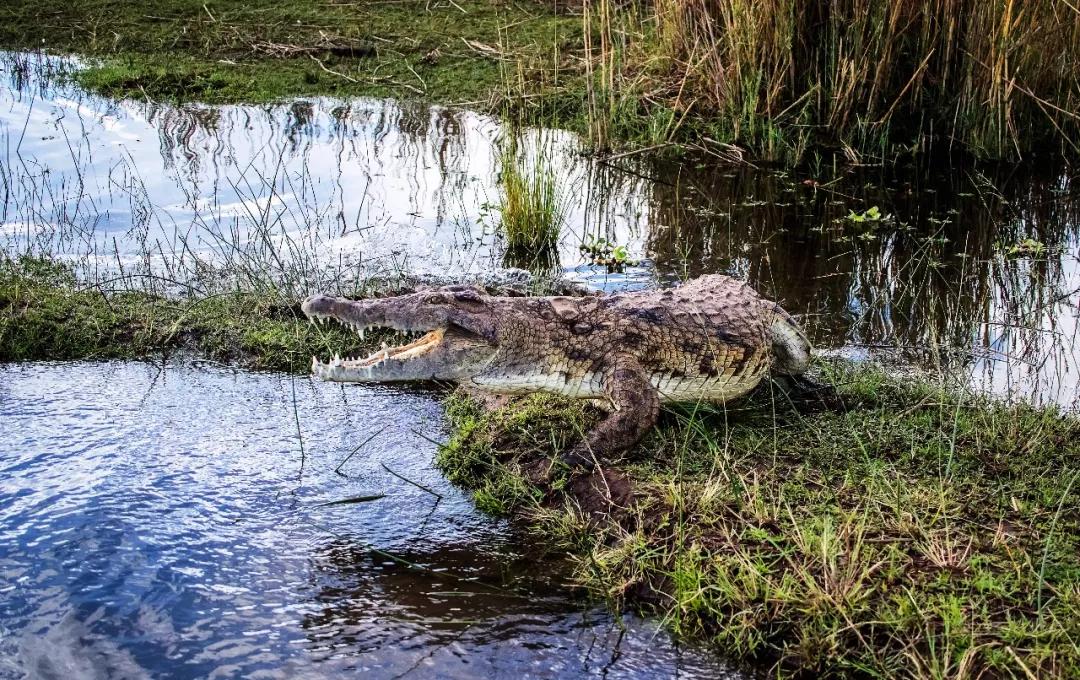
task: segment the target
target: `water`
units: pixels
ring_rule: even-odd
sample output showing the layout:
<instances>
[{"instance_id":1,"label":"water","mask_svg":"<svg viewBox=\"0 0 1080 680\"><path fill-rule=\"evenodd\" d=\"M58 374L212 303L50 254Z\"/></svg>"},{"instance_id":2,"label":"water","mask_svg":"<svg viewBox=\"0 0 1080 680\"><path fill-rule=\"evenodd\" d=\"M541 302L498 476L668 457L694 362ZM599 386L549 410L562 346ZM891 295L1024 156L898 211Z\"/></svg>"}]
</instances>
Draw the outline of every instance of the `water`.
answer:
<instances>
[{"instance_id":1,"label":"water","mask_svg":"<svg viewBox=\"0 0 1080 680\"><path fill-rule=\"evenodd\" d=\"M128 364L37 365L0 368L0 676L99 677L330 676L359 669L390 676L722 675L728 672L711 653L679 647L651 623L588 606L566 594L567 565L529 550L529 539L478 513L430 467L442 420L432 395L399 389L339 388L273 375L236 373L205 367ZM39 253L68 258L83 276L113 286L179 286L201 295L249 280L275 279L296 295L368 276L428 272L452 278L526 264L509 258L499 231L500 155L508 131L492 116L391 101L314 99L263 106L214 107L103 99L57 76L71 64L54 58L0 54L0 243L5 255ZM1080 199L1075 169L1045 164L1032 170L945 167L913 172L812 167L795 172L694 161L673 164L637 156L598 161L568 132L532 129L519 133L525 168L546 162L558 178L564 228L546 268L606 291L661 286L713 271L740 276L802 318L820 352L949 372L996 395L1076 408L1080 382ZM623 246L637 263L616 274L590 263L577 247L597 236ZM333 468L367 436L377 437L336 475ZM390 474L381 464L442 494L442 500ZM319 507L319 503L379 494L382 500Z\"/></svg>"},{"instance_id":2,"label":"water","mask_svg":"<svg viewBox=\"0 0 1080 680\"><path fill-rule=\"evenodd\" d=\"M116 101L97 97L48 74L71 66L63 60L7 55L8 86L0 88L0 141L6 150L4 185L11 187L0 222L10 241L76 257L93 256L106 268L121 260L133 267L143 255L200 256L219 264L234 262L239 252L266 257L265 266L311 260L319 267L352 266L365 274L430 273L457 275L486 271L501 265L502 246L491 207L499 203L499 144L505 131L491 116L377 99L315 99L270 106L177 106L141 101ZM540 150L550 155L561 179L567 229L559 247L568 262L587 232L612 233L619 242L642 242L649 185L582 157L576 136L565 132L532 130L521 143L526 162Z\"/></svg>"},{"instance_id":3,"label":"water","mask_svg":"<svg viewBox=\"0 0 1080 680\"><path fill-rule=\"evenodd\" d=\"M368 671L372 677L723 677L731 674L710 652L678 646L652 622L613 614L567 595L568 565L537 553L502 522L482 515L432 467L435 446L428 439L442 439L441 407L433 394L376 388L349 389L280 375L236 372L214 367L125 363L7 365L0 374L0 677L88 678L331 677L349 671ZM365 503L319 506L327 502L379 494L387 497ZM361 441L379 433L342 467L343 477L333 470ZM442 500L392 475L383 466L440 494ZM305 451L302 475L297 420Z\"/></svg>"}]
</instances>

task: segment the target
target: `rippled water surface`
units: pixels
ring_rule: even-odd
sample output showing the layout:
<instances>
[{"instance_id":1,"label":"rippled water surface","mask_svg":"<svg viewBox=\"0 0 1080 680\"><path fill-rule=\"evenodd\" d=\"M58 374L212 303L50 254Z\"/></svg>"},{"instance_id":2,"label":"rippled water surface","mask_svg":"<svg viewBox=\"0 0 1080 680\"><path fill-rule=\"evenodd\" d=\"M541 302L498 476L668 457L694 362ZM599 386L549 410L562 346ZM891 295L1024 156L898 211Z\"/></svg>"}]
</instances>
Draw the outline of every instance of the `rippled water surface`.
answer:
<instances>
[{"instance_id":1,"label":"rippled water surface","mask_svg":"<svg viewBox=\"0 0 1080 680\"><path fill-rule=\"evenodd\" d=\"M587 606L565 594L566 565L536 553L502 523L480 513L431 466L442 413L435 394L373 388L347 389L273 374L250 374L211 367L108 363L104 364L40 364L0 367L0 677L104 678L332 677L346 671L369 671L373 677L718 677L729 673L709 652L679 648L652 623ZM371 434L372 440L335 473L334 468ZM319 504L381 494L385 498L350 504ZM441 495L441 499L391 474L390 470Z\"/></svg>"}]
</instances>

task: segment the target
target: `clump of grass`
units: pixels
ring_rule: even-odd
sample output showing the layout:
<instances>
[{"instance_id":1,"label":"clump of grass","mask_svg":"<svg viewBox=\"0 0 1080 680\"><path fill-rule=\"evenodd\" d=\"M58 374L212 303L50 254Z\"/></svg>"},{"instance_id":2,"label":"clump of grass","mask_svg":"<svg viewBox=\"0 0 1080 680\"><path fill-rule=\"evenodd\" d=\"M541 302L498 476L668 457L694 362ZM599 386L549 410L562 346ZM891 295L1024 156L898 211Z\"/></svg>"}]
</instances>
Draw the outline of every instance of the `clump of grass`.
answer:
<instances>
[{"instance_id":1,"label":"clump of grass","mask_svg":"<svg viewBox=\"0 0 1080 680\"><path fill-rule=\"evenodd\" d=\"M502 150L500 178L502 193L499 207L501 228L506 241L507 259L518 266L524 264L531 269L537 269L536 263L541 263L546 270L557 259L557 247L566 212L566 204L560 192L559 183L549 158L552 149L540 138L533 154L520 153L518 135L510 133Z\"/></svg>"},{"instance_id":2,"label":"clump of grass","mask_svg":"<svg viewBox=\"0 0 1080 680\"><path fill-rule=\"evenodd\" d=\"M379 340L372 335L359 345L356 336L337 327L309 325L299 308L299 302L269 290L166 297L141 290L109 289L101 284L89 285L80 283L69 264L46 258L27 256L15 258L0 255L0 361L154 358L181 351L250 368L306 372L313 354L358 353L377 348Z\"/></svg>"},{"instance_id":3,"label":"clump of grass","mask_svg":"<svg viewBox=\"0 0 1080 680\"><path fill-rule=\"evenodd\" d=\"M1075 677L1080 671L1080 502L1075 481L1080 469L1080 420L1053 410L996 402L946 385L889 376L883 370L838 364L822 366L848 408L812 411L767 388L727 410L701 406L672 410L629 460L618 462L607 477L626 477L633 488L628 507L607 519L582 511L581 496L567 495L568 480L534 475L530 461L562 449L597 417L592 407L539 394L487 414L455 396L448 412L457 430L439 460L455 481L499 498L498 507L578 558L578 579L599 595L657 610L677 633L714 641L725 654L766 663L776 675L927 677Z\"/></svg>"}]
</instances>

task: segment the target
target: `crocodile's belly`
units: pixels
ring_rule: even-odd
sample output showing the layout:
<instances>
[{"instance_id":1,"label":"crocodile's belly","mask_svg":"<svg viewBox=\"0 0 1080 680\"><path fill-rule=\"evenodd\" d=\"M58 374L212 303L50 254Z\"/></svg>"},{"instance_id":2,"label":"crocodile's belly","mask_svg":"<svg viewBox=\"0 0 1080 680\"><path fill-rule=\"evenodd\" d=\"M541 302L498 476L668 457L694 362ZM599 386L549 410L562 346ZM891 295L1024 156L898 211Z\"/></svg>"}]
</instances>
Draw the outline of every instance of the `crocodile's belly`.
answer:
<instances>
[{"instance_id":1,"label":"crocodile's belly","mask_svg":"<svg viewBox=\"0 0 1080 680\"><path fill-rule=\"evenodd\" d=\"M754 388L761 380L762 373L749 373L741 375L721 376L677 376L668 373L650 375L650 382L657 390L663 403L700 401L721 402L742 396ZM477 377L473 381L476 386L492 392L504 394L526 394L534 392L547 392L574 398L589 399L606 398L600 374L586 373L579 378L568 378L561 372L551 373L513 374Z\"/></svg>"},{"instance_id":2,"label":"crocodile's belly","mask_svg":"<svg viewBox=\"0 0 1080 680\"><path fill-rule=\"evenodd\" d=\"M692 402L697 401L722 402L742 396L752 390L761 381L762 373L750 373L742 375L718 376L677 376L670 374L652 374L650 381L659 393L662 402Z\"/></svg>"},{"instance_id":3,"label":"crocodile's belly","mask_svg":"<svg viewBox=\"0 0 1080 680\"><path fill-rule=\"evenodd\" d=\"M574 398L588 399L605 397L601 378L599 374L589 372L577 377L568 377L566 373L558 371L540 373L495 375L478 376L472 380L476 386L489 391L502 394L526 394L534 392L548 392Z\"/></svg>"}]
</instances>

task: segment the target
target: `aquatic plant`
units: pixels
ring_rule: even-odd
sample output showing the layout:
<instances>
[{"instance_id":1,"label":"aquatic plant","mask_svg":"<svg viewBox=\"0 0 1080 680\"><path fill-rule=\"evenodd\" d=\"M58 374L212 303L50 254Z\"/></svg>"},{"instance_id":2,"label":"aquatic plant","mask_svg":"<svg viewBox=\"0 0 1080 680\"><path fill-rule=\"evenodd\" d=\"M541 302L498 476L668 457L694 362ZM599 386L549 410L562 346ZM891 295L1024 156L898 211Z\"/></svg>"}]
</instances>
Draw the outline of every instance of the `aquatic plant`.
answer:
<instances>
[{"instance_id":1,"label":"aquatic plant","mask_svg":"<svg viewBox=\"0 0 1080 680\"><path fill-rule=\"evenodd\" d=\"M556 251L567 208L550 157L555 149L541 136L536 139L536 147L528 154L521 153L519 134L511 131L506 138L500 156L500 182L502 193L499 207L500 227L505 238L508 258L520 263L543 263L545 270L557 257Z\"/></svg>"},{"instance_id":2,"label":"aquatic plant","mask_svg":"<svg viewBox=\"0 0 1080 680\"><path fill-rule=\"evenodd\" d=\"M603 237L589 236L579 247L580 252L587 257L591 264L606 267L609 273L622 272L626 266L636 266L637 261L631 258L626 245L617 245Z\"/></svg>"}]
</instances>

